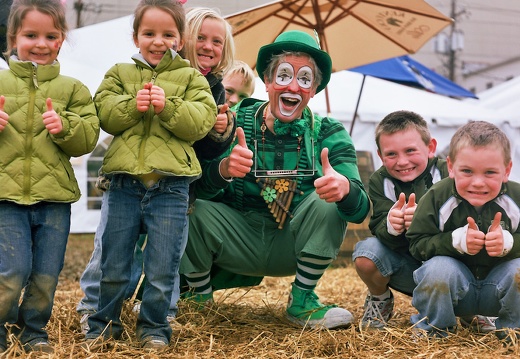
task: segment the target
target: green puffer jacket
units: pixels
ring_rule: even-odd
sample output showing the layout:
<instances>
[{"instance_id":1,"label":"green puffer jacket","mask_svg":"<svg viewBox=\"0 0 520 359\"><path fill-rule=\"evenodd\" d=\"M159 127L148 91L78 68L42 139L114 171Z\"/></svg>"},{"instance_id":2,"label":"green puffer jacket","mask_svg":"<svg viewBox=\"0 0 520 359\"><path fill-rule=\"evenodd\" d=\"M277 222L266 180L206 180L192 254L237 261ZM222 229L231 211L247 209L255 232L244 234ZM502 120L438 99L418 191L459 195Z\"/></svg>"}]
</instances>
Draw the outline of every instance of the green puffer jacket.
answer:
<instances>
[{"instance_id":1,"label":"green puffer jacket","mask_svg":"<svg viewBox=\"0 0 520 359\"><path fill-rule=\"evenodd\" d=\"M114 136L103 161L102 171L107 174L122 173L141 175L153 172L169 176L173 175L195 177L200 176L201 168L192 145L208 133L216 121L217 108L207 81L201 73L190 66L189 62L176 55L172 60L173 51L168 51L155 68L150 67L139 54L132 57L136 64L116 64L106 74L94 98L103 130ZM161 113L155 114L152 105L147 112L142 113L137 110L136 99L137 92L146 84L151 82L162 88L166 96L166 105Z\"/></svg>"},{"instance_id":2,"label":"green puffer jacket","mask_svg":"<svg viewBox=\"0 0 520 359\"><path fill-rule=\"evenodd\" d=\"M0 70L0 94L5 97L4 111L9 115L8 124L0 134L0 181L1 185L0 200L7 200L24 205L30 205L42 201L74 203L80 198L80 191L70 161L70 156L80 156L90 152L95 148L99 134L99 120L88 88L78 80L59 74L60 66L57 62L51 65L34 65L30 62L19 61L13 57L9 60L10 70ZM63 129L59 134L53 135L49 133L43 122L42 114L47 111L46 99L51 98L53 108L61 117Z\"/></svg>"}]
</instances>

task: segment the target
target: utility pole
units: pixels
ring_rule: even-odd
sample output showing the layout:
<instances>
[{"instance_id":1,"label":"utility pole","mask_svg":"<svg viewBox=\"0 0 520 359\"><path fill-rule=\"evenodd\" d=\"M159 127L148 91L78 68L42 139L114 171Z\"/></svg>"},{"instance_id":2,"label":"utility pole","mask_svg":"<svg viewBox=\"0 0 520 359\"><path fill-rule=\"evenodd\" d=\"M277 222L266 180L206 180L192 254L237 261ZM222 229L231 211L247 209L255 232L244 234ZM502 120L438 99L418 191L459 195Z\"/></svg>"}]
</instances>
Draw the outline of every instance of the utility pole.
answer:
<instances>
[{"instance_id":1,"label":"utility pole","mask_svg":"<svg viewBox=\"0 0 520 359\"><path fill-rule=\"evenodd\" d=\"M464 46L464 33L456 27L461 17L466 12L465 8L457 12L457 0L451 0L450 17L454 20L449 30L449 34L441 33L437 36L435 46L435 52L443 56L442 62L444 75L454 82L456 82L457 56L459 51L463 50Z\"/></svg>"},{"instance_id":2,"label":"utility pole","mask_svg":"<svg viewBox=\"0 0 520 359\"><path fill-rule=\"evenodd\" d=\"M76 28L80 28L80 27L84 26L84 21L83 17L84 13L92 12L90 13L100 14L106 6L106 4L99 3L98 1L87 1L85 2L81 0L74 0L74 8L76 12Z\"/></svg>"},{"instance_id":3,"label":"utility pole","mask_svg":"<svg viewBox=\"0 0 520 359\"><path fill-rule=\"evenodd\" d=\"M464 46L464 35L462 31L457 29L457 24L460 19L462 15L466 13L466 9L464 7L461 11L457 11L457 0L451 0L451 6L450 17L455 20L450 29L450 33L449 38L447 56L448 54L448 78L452 81L456 82L457 56L458 51L463 50Z\"/></svg>"},{"instance_id":4,"label":"utility pole","mask_svg":"<svg viewBox=\"0 0 520 359\"><path fill-rule=\"evenodd\" d=\"M76 12L76 28L78 28L82 27L82 24L81 17L84 6L82 0L76 0L74 3L74 8Z\"/></svg>"},{"instance_id":5,"label":"utility pole","mask_svg":"<svg viewBox=\"0 0 520 359\"><path fill-rule=\"evenodd\" d=\"M454 40L456 32L457 15L456 14L456 0L451 0L451 7L450 16L454 21L451 26L448 48L448 77L451 81L455 81L456 54L456 50L454 44Z\"/></svg>"}]
</instances>

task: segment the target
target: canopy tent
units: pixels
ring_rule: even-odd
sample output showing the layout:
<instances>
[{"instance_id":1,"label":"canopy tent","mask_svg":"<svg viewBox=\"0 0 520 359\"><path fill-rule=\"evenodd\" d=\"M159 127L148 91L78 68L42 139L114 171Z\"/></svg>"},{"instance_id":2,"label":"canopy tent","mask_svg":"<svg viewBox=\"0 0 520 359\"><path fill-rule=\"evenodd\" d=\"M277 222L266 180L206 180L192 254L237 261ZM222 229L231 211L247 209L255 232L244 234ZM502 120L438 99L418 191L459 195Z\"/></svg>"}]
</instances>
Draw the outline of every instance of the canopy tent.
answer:
<instances>
[{"instance_id":1,"label":"canopy tent","mask_svg":"<svg viewBox=\"0 0 520 359\"><path fill-rule=\"evenodd\" d=\"M405 55L404 56L396 57L348 69L349 71L356 72L369 76L375 77L412 87L414 87L445 96L461 98L478 98L475 94L453 82L447 78L435 72L409 56Z\"/></svg>"},{"instance_id":2,"label":"canopy tent","mask_svg":"<svg viewBox=\"0 0 520 359\"><path fill-rule=\"evenodd\" d=\"M360 73L364 75L359 92L357 106L359 104L362 94L365 81L365 76L372 76L404 85L417 88L441 95L459 98L478 98L474 94L448 79L431 70L419 62L406 55L402 56L375 62L349 69L349 71ZM356 107L352 118L353 118L349 133L352 132L356 118L358 108Z\"/></svg>"}]
</instances>

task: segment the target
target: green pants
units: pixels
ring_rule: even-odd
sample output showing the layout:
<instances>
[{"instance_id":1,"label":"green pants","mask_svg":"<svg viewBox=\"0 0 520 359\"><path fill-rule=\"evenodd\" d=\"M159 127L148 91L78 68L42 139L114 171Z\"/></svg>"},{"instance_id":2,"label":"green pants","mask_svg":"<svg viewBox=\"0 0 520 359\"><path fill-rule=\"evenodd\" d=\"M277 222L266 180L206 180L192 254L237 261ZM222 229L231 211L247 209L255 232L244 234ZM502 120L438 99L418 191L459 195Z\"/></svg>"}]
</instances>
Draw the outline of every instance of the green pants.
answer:
<instances>
[{"instance_id":1,"label":"green pants","mask_svg":"<svg viewBox=\"0 0 520 359\"><path fill-rule=\"evenodd\" d=\"M208 272L215 265L224 270L232 273L255 277L268 276L287 276L296 274L296 259L303 253L335 259L345 235L347 223L338 216L336 204L323 202L314 191L293 210L294 217L287 220L283 229L277 229L278 225L270 214L251 212L241 212L223 203L201 200L197 200L194 211L190 216L188 244L181 262L180 274Z\"/></svg>"}]
</instances>

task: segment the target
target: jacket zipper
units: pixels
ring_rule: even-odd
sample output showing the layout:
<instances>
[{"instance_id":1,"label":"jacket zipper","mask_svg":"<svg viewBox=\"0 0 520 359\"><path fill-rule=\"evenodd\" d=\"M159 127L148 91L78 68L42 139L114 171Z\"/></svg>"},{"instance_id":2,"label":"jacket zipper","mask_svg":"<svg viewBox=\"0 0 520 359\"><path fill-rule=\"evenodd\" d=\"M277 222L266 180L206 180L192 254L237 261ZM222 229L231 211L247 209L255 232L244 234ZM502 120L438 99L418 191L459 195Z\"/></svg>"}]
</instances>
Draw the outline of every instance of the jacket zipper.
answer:
<instances>
[{"instance_id":1,"label":"jacket zipper","mask_svg":"<svg viewBox=\"0 0 520 359\"><path fill-rule=\"evenodd\" d=\"M38 87L38 83L36 71L36 67L33 67L32 82L33 86L29 85L29 97L26 127L25 150L26 155L31 153L33 137L34 110L35 102L35 94ZM24 176L23 195L24 201L29 202L30 200L31 174L31 156L27 155L24 161Z\"/></svg>"},{"instance_id":2,"label":"jacket zipper","mask_svg":"<svg viewBox=\"0 0 520 359\"><path fill-rule=\"evenodd\" d=\"M144 121L145 121L144 127L145 131L144 138L141 144L139 152L139 158L140 168L144 168L145 163L144 162L144 151L149 134L151 129L152 123L154 117L154 113L153 106L151 106L148 110L145 115ZM154 70L151 77L150 82L153 84L151 85L155 84L155 81L158 75L158 73Z\"/></svg>"}]
</instances>

